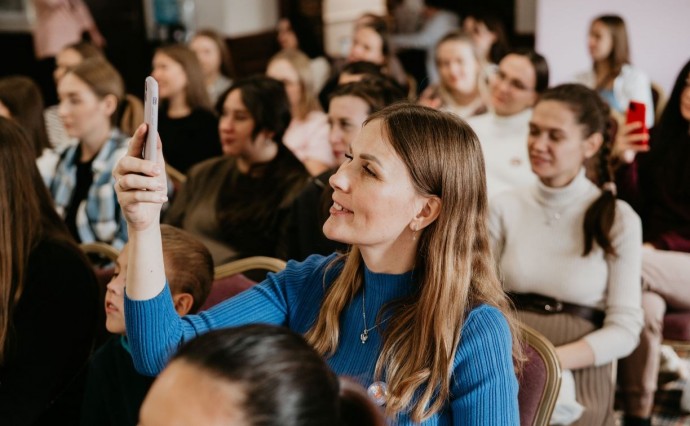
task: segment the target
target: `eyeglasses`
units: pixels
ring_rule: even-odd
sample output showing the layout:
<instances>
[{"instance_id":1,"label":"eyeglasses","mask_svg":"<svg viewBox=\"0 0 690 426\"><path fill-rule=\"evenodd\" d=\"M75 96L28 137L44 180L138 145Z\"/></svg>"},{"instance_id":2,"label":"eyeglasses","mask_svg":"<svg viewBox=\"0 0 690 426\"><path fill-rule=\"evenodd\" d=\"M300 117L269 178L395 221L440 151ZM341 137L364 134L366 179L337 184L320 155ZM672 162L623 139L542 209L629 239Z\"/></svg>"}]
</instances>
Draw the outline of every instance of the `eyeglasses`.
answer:
<instances>
[{"instance_id":1,"label":"eyeglasses","mask_svg":"<svg viewBox=\"0 0 690 426\"><path fill-rule=\"evenodd\" d=\"M519 80L513 79L509 79L508 76L499 69L495 72L494 77L497 82L504 82L508 84L510 88L520 91L533 91L533 88L528 88L524 83Z\"/></svg>"}]
</instances>

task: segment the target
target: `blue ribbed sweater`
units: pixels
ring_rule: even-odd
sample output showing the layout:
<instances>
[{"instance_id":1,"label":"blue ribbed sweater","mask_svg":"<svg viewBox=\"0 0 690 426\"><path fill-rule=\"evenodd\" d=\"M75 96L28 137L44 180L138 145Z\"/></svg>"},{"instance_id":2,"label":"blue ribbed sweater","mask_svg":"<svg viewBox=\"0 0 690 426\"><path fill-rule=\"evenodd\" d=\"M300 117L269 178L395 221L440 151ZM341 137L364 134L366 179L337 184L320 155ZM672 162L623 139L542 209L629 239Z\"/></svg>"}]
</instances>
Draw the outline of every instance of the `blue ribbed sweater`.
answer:
<instances>
[{"instance_id":1,"label":"blue ribbed sweater","mask_svg":"<svg viewBox=\"0 0 690 426\"><path fill-rule=\"evenodd\" d=\"M327 286L339 272L339 266L326 271L326 267L335 255L327 257L313 255L301 263L290 261L284 271L270 275L264 282L202 313L181 318L175 313L168 285L157 297L144 301L125 300L126 327L136 369L145 375L157 375L179 345L209 330L251 323L266 323L283 325L303 335L315 321ZM451 381L451 397L442 410L423 424L430 425L519 425L517 394L518 386L512 363L512 341L507 321L497 308L482 304L470 312L465 321L459 346L456 353ZM353 377L367 388L373 381L375 364L383 342L377 329L372 330L366 343L362 344L359 336L363 329L362 306L362 293L359 293L341 315L341 333L339 346L335 354L326 361L338 375ZM365 279L367 324L370 328L383 305L392 300L409 294L412 290L411 273L396 275L374 273L365 268ZM414 424L404 412L395 419L395 424L407 425Z\"/></svg>"}]
</instances>

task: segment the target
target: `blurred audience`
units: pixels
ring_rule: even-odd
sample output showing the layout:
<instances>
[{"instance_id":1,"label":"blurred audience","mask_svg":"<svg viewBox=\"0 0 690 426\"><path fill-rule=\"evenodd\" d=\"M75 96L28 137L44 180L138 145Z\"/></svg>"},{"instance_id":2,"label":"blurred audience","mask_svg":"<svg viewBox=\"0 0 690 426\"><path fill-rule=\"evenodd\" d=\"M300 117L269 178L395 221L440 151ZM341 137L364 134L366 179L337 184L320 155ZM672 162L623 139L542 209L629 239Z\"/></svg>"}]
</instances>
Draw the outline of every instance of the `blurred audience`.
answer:
<instances>
[{"instance_id":1,"label":"blurred audience","mask_svg":"<svg viewBox=\"0 0 690 426\"><path fill-rule=\"evenodd\" d=\"M189 43L189 47L196 55L200 65L211 105L215 105L220 95L228 89L232 83L233 70L230 53L226 43L222 35L213 29L201 29L196 32Z\"/></svg>"}]
</instances>

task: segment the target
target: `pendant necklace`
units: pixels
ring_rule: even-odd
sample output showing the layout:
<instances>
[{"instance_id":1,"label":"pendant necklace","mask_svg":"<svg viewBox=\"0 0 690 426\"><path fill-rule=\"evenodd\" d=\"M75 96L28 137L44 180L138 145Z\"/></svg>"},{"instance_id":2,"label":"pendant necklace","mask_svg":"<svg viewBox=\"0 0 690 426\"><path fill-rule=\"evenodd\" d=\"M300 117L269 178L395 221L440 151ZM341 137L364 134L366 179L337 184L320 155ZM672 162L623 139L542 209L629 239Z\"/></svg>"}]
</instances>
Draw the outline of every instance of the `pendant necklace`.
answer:
<instances>
[{"instance_id":1,"label":"pendant necklace","mask_svg":"<svg viewBox=\"0 0 690 426\"><path fill-rule=\"evenodd\" d=\"M545 222L546 226L550 227L560 220L562 216L564 211L568 207L566 206L561 208L557 210L549 209L545 203L541 200L537 198L537 201L544 214L545 218Z\"/></svg>"},{"instance_id":2,"label":"pendant necklace","mask_svg":"<svg viewBox=\"0 0 690 426\"><path fill-rule=\"evenodd\" d=\"M362 293L363 291L362 302L362 311L364 326L363 331L360 335L361 344L365 344L368 339L368 332L374 329L388 320L388 317L380 323L373 326L367 329L366 315L365 298L366 295L365 288L363 285Z\"/></svg>"}]
</instances>

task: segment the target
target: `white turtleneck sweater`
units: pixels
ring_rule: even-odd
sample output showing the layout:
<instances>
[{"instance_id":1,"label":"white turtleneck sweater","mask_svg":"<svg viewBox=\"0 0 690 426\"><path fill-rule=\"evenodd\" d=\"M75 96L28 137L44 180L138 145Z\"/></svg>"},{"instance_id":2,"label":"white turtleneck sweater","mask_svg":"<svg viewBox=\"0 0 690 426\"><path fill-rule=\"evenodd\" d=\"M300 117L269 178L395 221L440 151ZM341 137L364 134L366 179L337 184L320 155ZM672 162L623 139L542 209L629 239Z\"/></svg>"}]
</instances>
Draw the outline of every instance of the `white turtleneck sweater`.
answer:
<instances>
[{"instance_id":1,"label":"white turtleneck sweater","mask_svg":"<svg viewBox=\"0 0 690 426\"><path fill-rule=\"evenodd\" d=\"M606 256L597 244L589 255L583 257L584 243L583 221L586 210L601 193L600 189L587 179L583 169L570 184L561 188L550 188L538 181L532 185L503 193L490 202L490 230L494 252L506 290L521 293L537 293L571 303L602 309L606 314L604 326L586 335L585 339L594 351L596 365L602 365L627 355L636 347L642 325L641 292L641 257L642 237L640 219L628 204L617 200L615 221L611 233L612 245L618 256Z\"/></svg>"},{"instance_id":2,"label":"white turtleneck sweater","mask_svg":"<svg viewBox=\"0 0 690 426\"><path fill-rule=\"evenodd\" d=\"M490 200L497 194L503 191L534 183L536 178L531 169L527 147L527 140L529 129L529 121L532 115L532 108L511 116L498 116L494 112L490 112L470 118L467 121L479 138L485 159L488 195Z\"/></svg>"}]
</instances>

